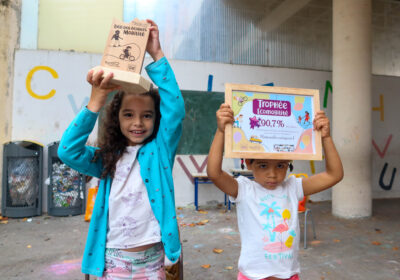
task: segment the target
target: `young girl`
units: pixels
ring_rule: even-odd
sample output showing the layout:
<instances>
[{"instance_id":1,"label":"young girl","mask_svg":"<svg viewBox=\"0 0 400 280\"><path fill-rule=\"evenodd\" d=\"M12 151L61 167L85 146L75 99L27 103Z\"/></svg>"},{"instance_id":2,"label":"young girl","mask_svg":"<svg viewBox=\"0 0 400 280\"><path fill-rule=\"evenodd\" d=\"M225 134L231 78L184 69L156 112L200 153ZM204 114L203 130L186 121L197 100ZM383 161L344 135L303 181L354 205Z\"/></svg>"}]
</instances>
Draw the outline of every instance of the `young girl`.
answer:
<instances>
[{"instance_id":1,"label":"young girl","mask_svg":"<svg viewBox=\"0 0 400 280\"><path fill-rule=\"evenodd\" d=\"M218 128L209 152L207 171L208 175L217 187L230 196L231 200L237 204L237 213L238 223L241 239L241 251L239 261L239 269L238 280L255 279L266 279L270 280L283 279L288 279L292 280L299 279L298 275L300 271L298 260L299 236L299 223L297 214L298 202L302 200L304 196L313 194L331 187L340 181L343 176L342 164L331 137L329 122L323 111L317 112L314 121L314 129L321 131L323 148L325 153L326 171L303 179L292 176L285 179L288 168L291 164L289 160L254 159L245 159L248 169L253 171L254 181L242 176L235 179L221 169L223 153L225 125L234 121L233 112L228 104L222 104L216 115Z\"/></svg>"},{"instance_id":2,"label":"young girl","mask_svg":"<svg viewBox=\"0 0 400 280\"><path fill-rule=\"evenodd\" d=\"M151 24L149 38L146 50L155 61L145 68L149 76L158 87L159 95L155 89L141 95L127 92L110 83L112 73L102 78L103 71L95 74L90 70L86 79L93 86L89 103L75 118L65 132L60 143L58 153L61 160L78 171L101 179L91 220L82 263L82 273L97 275L102 279L165 279L164 262L164 254L173 263L177 262L181 252L175 208L172 172L175 154L182 129L181 124L185 113L183 99L171 68L160 47L158 26L152 21L146 20ZM86 141L94 126L100 109L105 105L108 93L119 88L108 108L103 131L99 143L99 148L85 146Z\"/></svg>"}]
</instances>

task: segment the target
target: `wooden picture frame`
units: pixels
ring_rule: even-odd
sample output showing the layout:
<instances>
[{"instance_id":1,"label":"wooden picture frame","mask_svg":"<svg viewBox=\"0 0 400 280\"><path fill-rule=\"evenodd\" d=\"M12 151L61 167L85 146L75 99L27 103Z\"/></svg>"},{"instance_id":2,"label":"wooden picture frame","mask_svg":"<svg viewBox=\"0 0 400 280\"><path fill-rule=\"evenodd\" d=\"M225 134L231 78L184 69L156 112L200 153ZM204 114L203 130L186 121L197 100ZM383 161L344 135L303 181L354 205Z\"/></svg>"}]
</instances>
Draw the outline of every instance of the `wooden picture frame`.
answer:
<instances>
[{"instance_id":1,"label":"wooden picture frame","mask_svg":"<svg viewBox=\"0 0 400 280\"><path fill-rule=\"evenodd\" d=\"M225 103L229 104L234 112L234 125L228 124L225 129L225 157L234 158L269 159L302 160L322 160L322 145L320 132L313 129L313 121L315 113L320 110L319 91L314 89L290 88L227 83L225 87Z\"/></svg>"}]
</instances>

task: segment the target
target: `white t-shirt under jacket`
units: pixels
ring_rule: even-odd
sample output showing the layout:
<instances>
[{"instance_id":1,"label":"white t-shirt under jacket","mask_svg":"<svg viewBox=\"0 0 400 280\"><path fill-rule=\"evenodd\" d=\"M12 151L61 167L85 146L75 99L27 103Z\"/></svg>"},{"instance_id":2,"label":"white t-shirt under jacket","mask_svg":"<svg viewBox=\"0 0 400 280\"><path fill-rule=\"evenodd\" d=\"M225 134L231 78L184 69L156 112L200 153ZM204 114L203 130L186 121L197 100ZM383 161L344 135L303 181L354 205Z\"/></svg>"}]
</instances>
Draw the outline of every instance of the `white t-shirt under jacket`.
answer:
<instances>
[{"instance_id":1,"label":"white t-shirt under jacket","mask_svg":"<svg viewBox=\"0 0 400 280\"><path fill-rule=\"evenodd\" d=\"M116 169L111 188L109 198L109 212L107 238L106 248L116 248L120 249L131 248L154 243L160 242L161 238L160 227L151 208L146 187L140 174L140 166L136 156L141 144L134 146L127 146L126 151L116 164Z\"/></svg>"}]
</instances>

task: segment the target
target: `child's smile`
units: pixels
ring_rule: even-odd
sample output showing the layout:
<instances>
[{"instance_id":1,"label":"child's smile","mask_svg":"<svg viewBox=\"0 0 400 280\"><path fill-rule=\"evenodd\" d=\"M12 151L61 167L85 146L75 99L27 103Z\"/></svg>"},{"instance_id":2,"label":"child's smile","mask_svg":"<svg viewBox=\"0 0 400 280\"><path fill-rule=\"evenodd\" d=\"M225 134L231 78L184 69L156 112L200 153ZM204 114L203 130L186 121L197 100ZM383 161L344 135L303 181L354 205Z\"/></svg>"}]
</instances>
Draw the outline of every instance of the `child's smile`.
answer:
<instances>
[{"instance_id":1,"label":"child's smile","mask_svg":"<svg viewBox=\"0 0 400 280\"><path fill-rule=\"evenodd\" d=\"M128 145L132 146L143 143L153 132L156 113L153 99L149 96L141 95L129 94L124 95L119 113L119 119L120 127L122 134L126 137L128 141Z\"/></svg>"}]
</instances>

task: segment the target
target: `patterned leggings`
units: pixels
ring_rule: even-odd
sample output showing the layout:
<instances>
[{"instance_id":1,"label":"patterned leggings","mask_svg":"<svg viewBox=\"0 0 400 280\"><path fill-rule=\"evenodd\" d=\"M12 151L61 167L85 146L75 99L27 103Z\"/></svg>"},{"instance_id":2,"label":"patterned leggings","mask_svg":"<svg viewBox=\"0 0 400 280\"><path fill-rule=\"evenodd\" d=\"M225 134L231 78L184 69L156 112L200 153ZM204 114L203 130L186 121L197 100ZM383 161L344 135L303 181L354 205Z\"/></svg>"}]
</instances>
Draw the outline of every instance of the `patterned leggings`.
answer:
<instances>
[{"instance_id":1,"label":"patterned leggings","mask_svg":"<svg viewBox=\"0 0 400 280\"><path fill-rule=\"evenodd\" d=\"M130 252L118 249L107 248L105 254L105 270L102 277L98 278L100 280L123 280L127 279L160 280L165 280L166 278L164 266L164 250L162 244L160 243L144 251L136 252Z\"/></svg>"}]
</instances>

